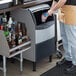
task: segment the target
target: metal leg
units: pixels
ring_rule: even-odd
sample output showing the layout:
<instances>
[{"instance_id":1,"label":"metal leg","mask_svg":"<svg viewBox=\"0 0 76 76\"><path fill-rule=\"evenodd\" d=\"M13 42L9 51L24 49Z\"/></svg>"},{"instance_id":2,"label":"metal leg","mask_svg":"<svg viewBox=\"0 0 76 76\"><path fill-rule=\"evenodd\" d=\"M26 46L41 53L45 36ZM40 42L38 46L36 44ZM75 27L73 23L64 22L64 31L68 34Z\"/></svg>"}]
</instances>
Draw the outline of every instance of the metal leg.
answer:
<instances>
[{"instance_id":1,"label":"metal leg","mask_svg":"<svg viewBox=\"0 0 76 76\"><path fill-rule=\"evenodd\" d=\"M33 62L33 71L36 71L36 62Z\"/></svg>"},{"instance_id":2,"label":"metal leg","mask_svg":"<svg viewBox=\"0 0 76 76\"><path fill-rule=\"evenodd\" d=\"M4 76L6 76L6 58L7 57L3 56L3 70Z\"/></svg>"},{"instance_id":3,"label":"metal leg","mask_svg":"<svg viewBox=\"0 0 76 76\"><path fill-rule=\"evenodd\" d=\"M23 60L22 53L20 53L20 70L22 73L23 69Z\"/></svg>"},{"instance_id":4,"label":"metal leg","mask_svg":"<svg viewBox=\"0 0 76 76\"><path fill-rule=\"evenodd\" d=\"M52 55L50 55L49 58L49 62L52 62Z\"/></svg>"}]
</instances>

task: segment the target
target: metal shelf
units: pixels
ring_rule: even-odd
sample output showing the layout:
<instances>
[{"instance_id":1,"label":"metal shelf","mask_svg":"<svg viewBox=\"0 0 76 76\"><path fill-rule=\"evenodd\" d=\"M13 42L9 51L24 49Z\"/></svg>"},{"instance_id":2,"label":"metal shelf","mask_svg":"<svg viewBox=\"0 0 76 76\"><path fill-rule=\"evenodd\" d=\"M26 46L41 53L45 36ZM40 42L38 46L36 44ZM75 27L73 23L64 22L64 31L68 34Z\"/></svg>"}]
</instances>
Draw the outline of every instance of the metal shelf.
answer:
<instances>
[{"instance_id":1,"label":"metal shelf","mask_svg":"<svg viewBox=\"0 0 76 76\"><path fill-rule=\"evenodd\" d=\"M25 51L26 49L27 48L31 46L31 42L30 39L28 39L22 43L22 44L17 46L14 48L10 48L7 41L5 36L4 35L4 31L0 30L0 42L1 40L0 45L1 45L0 48L1 52L0 50L0 55L5 56L9 58L16 55L17 54L18 54ZM21 49L22 50L20 50L17 49ZM18 51L17 51L15 50L19 50ZM25 48L24 49L24 47L25 47Z\"/></svg>"},{"instance_id":2,"label":"metal shelf","mask_svg":"<svg viewBox=\"0 0 76 76\"><path fill-rule=\"evenodd\" d=\"M4 74L4 76L6 76L6 58L10 58L14 57L19 54L20 56L20 58L18 59L20 62L20 70L22 73L23 69L23 56L22 58L23 52L24 52L31 48L31 40L29 39L25 41L25 42L20 45L19 45L14 48L10 49L6 38L4 34L4 31L0 30L0 55L4 56L3 57L3 65L4 66L0 67L0 70L2 70ZM18 51L15 50L19 49L18 50ZM11 53L11 54L10 55L10 53Z\"/></svg>"},{"instance_id":3,"label":"metal shelf","mask_svg":"<svg viewBox=\"0 0 76 76\"><path fill-rule=\"evenodd\" d=\"M37 1L33 1L27 2L23 4L15 6L12 6L9 8L4 9L0 10L0 14L1 13L12 11L23 7L25 8L29 7L40 4L50 1L52 0L35 0Z\"/></svg>"}]
</instances>

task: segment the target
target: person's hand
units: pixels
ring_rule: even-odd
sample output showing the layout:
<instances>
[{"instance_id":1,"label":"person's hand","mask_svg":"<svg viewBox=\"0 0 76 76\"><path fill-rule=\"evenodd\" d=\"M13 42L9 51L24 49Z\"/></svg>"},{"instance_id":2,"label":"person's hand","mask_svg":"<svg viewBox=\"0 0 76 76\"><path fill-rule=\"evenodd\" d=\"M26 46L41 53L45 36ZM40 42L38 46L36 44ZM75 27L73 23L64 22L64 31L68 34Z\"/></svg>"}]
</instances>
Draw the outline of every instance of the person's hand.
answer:
<instances>
[{"instance_id":1,"label":"person's hand","mask_svg":"<svg viewBox=\"0 0 76 76\"><path fill-rule=\"evenodd\" d=\"M43 23L44 22L45 22L48 17L49 16L47 12L46 12L44 13L43 13L41 17Z\"/></svg>"},{"instance_id":2,"label":"person's hand","mask_svg":"<svg viewBox=\"0 0 76 76\"><path fill-rule=\"evenodd\" d=\"M51 15L55 12L51 10L51 9L49 10L48 11L48 15L51 16L53 16Z\"/></svg>"}]
</instances>

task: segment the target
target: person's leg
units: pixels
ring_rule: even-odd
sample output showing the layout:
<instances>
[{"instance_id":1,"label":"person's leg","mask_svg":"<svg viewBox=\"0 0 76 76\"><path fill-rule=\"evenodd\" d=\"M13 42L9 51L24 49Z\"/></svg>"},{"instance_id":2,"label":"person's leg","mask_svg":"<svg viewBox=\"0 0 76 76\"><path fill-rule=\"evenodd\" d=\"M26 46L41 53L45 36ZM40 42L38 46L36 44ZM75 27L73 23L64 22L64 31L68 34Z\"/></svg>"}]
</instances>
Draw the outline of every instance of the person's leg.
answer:
<instances>
[{"instance_id":1,"label":"person's leg","mask_svg":"<svg viewBox=\"0 0 76 76\"><path fill-rule=\"evenodd\" d=\"M69 44L68 46L68 41L67 37L68 39L67 35L67 31L65 30L69 30L68 29L64 23L60 22L60 28L62 40L63 44L64 52L64 58L69 61L71 61L72 56L71 55L71 48Z\"/></svg>"},{"instance_id":2,"label":"person's leg","mask_svg":"<svg viewBox=\"0 0 76 76\"><path fill-rule=\"evenodd\" d=\"M67 26L65 27L69 29L66 29L66 33L68 38L68 42L69 40L68 45L72 46L71 47L72 62L73 66L70 68L66 69L66 72L71 73L76 72L76 25L65 25Z\"/></svg>"},{"instance_id":3,"label":"person's leg","mask_svg":"<svg viewBox=\"0 0 76 76\"><path fill-rule=\"evenodd\" d=\"M70 40L71 48L72 60L73 65L76 65L76 25L74 26L70 26L71 30L70 32L71 34L70 38L71 37L69 40Z\"/></svg>"},{"instance_id":4,"label":"person's leg","mask_svg":"<svg viewBox=\"0 0 76 76\"><path fill-rule=\"evenodd\" d=\"M60 60L62 61L57 62L57 65L69 64L67 63L71 64L71 50L69 45L68 47L68 41L66 33L66 28L67 30L66 25L63 24L65 23L60 22L60 30L62 39L64 51L64 59Z\"/></svg>"}]
</instances>

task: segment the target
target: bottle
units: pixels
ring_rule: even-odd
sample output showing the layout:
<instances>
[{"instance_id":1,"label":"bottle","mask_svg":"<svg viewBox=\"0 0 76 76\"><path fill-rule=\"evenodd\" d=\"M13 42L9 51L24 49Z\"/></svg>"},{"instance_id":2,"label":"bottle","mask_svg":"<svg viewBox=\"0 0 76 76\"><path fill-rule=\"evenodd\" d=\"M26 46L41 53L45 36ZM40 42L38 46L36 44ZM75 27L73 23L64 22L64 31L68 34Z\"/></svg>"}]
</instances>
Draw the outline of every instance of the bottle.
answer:
<instances>
[{"instance_id":1,"label":"bottle","mask_svg":"<svg viewBox=\"0 0 76 76\"><path fill-rule=\"evenodd\" d=\"M13 0L13 6L18 5L18 0Z\"/></svg>"},{"instance_id":2,"label":"bottle","mask_svg":"<svg viewBox=\"0 0 76 76\"><path fill-rule=\"evenodd\" d=\"M5 12L3 15L2 21L3 23L7 23L7 16Z\"/></svg>"},{"instance_id":3,"label":"bottle","mask_svg":"<svg viewBox=\"0 0 76 76\"><path fill-rule=\"evenodd\" d=\"M13 38L11 41L11 48L15 48L16 46L16 44Z\"/></svg>"},{"instance_id":4,"label":"bottle","mask_svg":"<svg viewBox=\"0 0 76 76\"><path fill-rule=\"evenodd\" d=\"M11 28L11 26L13 22L12 17L9 17L8 24L8 28Z\"/></svg>"},{"instance_id":5,"label":"bottle","mask_svg":"<svg viewBox=\"0 0 76 76\"><path fill-rule=\"evenodd\" d=\"M3 30L3 15L0 15L0 30Z\"/></svg>"},{"instance_id":6,"label":"bottle","mask_svg":"<svg viewBox=\"0 0 76 76\"><path fill-rule=\"evenodd\" d=\"M3 15L2 22L4 33L4 34L6 37L9 33L7 25L7 15L4 13Z\"/></svg>"},{"instance_id":7,"label":"bottle","mask_svg":"<svg viewBox=\"0 0 76 76\"><path fill-rule=\"evenodd\" d=\"M17 34L16 32L15 37L16 46L18 46L18 32Z\"/></svg>"},{"instance_id":8,"label":"bottle","mask_svg":"<svg viewBox=\"0 0 76 76\"><path fill-rule=\"evenodd\" d=\"M19 5L23 3L23 0L13 0L13 6Z\"/></svg>"},{"instance_id":9,"label":"bottle","mask_svg":"<svg viewBox=\"0 0 76 76\"><path fill-rule=\"evenodd\" d=\"M23 0L18 0L18 4L23 4Z\"/></svg>"},{"instance_id":10,"label":"bottle","mask_svg":"<svg viewBox=\"0 0 76 76\"><path fill-rule=\"evenodd\" d=\"M47 12L45 12L44 14L43 12L41 19L42 17L42 22L45 22L48 16L49 16Z\"/></svg>"},{"instance_id":11,"label":"bottle","mask_svg":"<svg viewBox=\"0 0 76 76\"><path fill-rule=\"evenodd\" d=\"M22 34L23 33L19 32L18 41L18 45L21 45L22 43Z\"/></svg>"},{"instance_id":12,"label":"bottle","mask_svg":"<svg viewBox=\"0 0 76 76\"><path fill-rule=\"evenodd\" d=\"M22 32L21 25L22 24L18 23L18 45L22 44Z\"/></svg>"},{"instance_id":13,"label":"bottle","mask_svg":"<svg viewBox=\"0 0 76 76\"><path fill-rule=\"evenodd\" d=\"M4 35L7 36L9 35L9 31L7 26L6 25L6 24L3 25Z\"/></svg>"},{"instance_id":14,"label":"bottle","mask_svg":"<svg viewBox=\"0 0 76 76\"><path fill-rule=\"evenodd\" d=\"M11 35L11 43L12 47L11 48L17 47L16 46L15 38L16 40L15 36L15 32L14 31Z\"/></svg>"},{"instance_id":15,"label":"bottle","mask_svg":"<svg viewBox=\"0 0 76 76\"><path fill-rule=\"evenodd\" d=\"M3 25L1 23L0 28L0 30L3 30Z\"/></svg>"},{"instance_id":16,"label":"bottle","mask_svg":"<svg viewBox=\"0 0 76 76\"><path fill-rule=\"evenodd\" d=\"M11 38L12 35L10 31L9 33L8 40L10 43L12 39Z\"/></svg>"},{"instance_id":17,"label":"bottle","mask_svg":"<svg viewBox=\"0 0 76 76\"><path fill-rule=\"evenodd\" d=\"M2 23L2 18L3 18L1 14L0 16L0 26Z\"/></svg>"},{"instance_id":18,"label":"bottle","mask_svg":"<svg viewBox=\"0 0 76 76\"><path fill-rule=\"evenodd\" d=\"M11 45L12 39L11 37L12 35L10 31L9 34L7 38L8 44L11 49L12 47L12 43Z\"/></svg>"},{"instance_id":19,"label":"bottle","mask_svg":"<svg viewBox=\"0 0 76 76\"><path fill-rule=\"evenodd\" d=\"M22 31L22 35L25 36L27 35L27 30L25 24L22 23L21 25Z\"/></svg>"},{"instance_id":20,"label":"bottle","mask_svg":"<svg viewBox=\"0 0 76 76\"><path fill-rule=\"evenodd\" d=\"M9 44L10 48L12 48L16 47L16 42L15 41L16 37L14 36L16 36L15 31L15 25L13 20L12 17L9 17L8 24L9 35L9 39L8 39L10 46Z\"/></svg>"}]
</instances>

